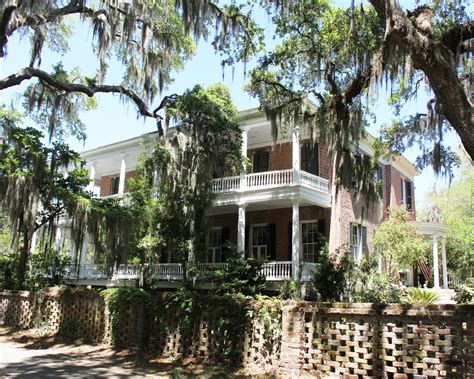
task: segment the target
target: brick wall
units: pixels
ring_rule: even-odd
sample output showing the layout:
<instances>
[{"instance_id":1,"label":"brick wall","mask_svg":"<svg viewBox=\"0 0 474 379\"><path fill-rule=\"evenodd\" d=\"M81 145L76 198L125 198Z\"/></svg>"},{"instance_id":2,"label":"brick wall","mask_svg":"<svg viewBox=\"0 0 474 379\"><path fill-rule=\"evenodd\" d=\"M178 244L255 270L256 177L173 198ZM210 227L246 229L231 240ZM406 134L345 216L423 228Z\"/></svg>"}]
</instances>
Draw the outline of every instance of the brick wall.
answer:
<instances>
[{"instance_id":1,"label":"brick wall","mask_svg":"<svg viewBox=\"0 0 474 379\"><path fill-rule=\"evenodd\" d=\"M249 225L256 224L275 224L276 232L276 261L286 261L291 260L291 256L289 250L289 225L292 221L292 208L280 208L278 209L273 209L253 211L246 212L246 221L247 233ZM300 221L318 220L323 219L326 221L326 238L329 238L329 234L330 210L321 208L316 206L304 206L300 208ZM237 240L237 225L238 217L237 213L214 216L210 218L210 226L226 226L230 228L230 240L236 244Z\"/></svg>"},{"instance_id":2,"label":"brick wall","mask_svg":"<svg viewBox=\"0 0 474 379\"><path fill-rule=\"evenodd\" d=\"M278 143L274 146L268 146L247 150L247 157L251 160L253 154L258 151L269 151L269 171L277 170L292 169L292 142ZM327 146L320 143L319 148L320 176L329 180L330 167ZM307 140L303 140L299 142L301 145L309 141Z\"/></svg>"},{"instance_id":3,"label":"brick wall","mask_svg":"<svg viewBox=\"0 0 474 379\"><path fill-rule=\"evenodd\" d=\"M203 306L203 310L190 326L180 328L181 319L174 317L153 317L147 314L145 301L122 306L113 323L109 321L110 313L101 295L92 291L55 291L39 293L0 291L0 324L18 327L31 327L48 325L53 333L62 334L74 327L92 343L107 342L122 348L136 347L148 349L163 356L174 357L192 356L207 359L222 358L229 347L239 346L240 351L231 362L245 367L263 368L278 376L285 373L292 376L363 378L432 378L447 377L466 378L474 376L474 305L431 305L425 306L394 304L385 305L340 303L284 302L272 303L272 328L268 330L268 314L261 313L262 301L247 303L252 315L248 322L240 323L242 330L232 330L239 337L229 346L229 339L236 337L226 335L225 322L216 323L201 302L210 300L204 297L196 302L195 307ZM223 312L221 322L236 315ZM240 304L233 304L238 309Z\"/></svg>"},{"instance_id":4,"label":"brick wall","mask_svg":"<svg viewBox=\"0 0 474 379\"><path fill-rule=\"evenodd\" d=\"M110 190L111 178L120 176L120 173L110 175L102 176L101 179L100 196L106 196L110 195ZM137 178L138 174L136 170L131 170L133 171L126 172L125 179L125 191L126 193L128 191L128 187L127 183L128 179L133 178Z\"/></svg>"}]
</instances>

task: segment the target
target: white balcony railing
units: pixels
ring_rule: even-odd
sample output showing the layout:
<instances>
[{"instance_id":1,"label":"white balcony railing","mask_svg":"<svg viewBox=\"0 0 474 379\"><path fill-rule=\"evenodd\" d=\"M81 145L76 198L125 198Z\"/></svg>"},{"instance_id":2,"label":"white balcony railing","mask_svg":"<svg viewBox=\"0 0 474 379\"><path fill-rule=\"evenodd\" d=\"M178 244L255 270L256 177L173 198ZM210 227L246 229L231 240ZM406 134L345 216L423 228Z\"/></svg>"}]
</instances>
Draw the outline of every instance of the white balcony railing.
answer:
<instances>
[{"instance_id":1,"label":"white balcony railing","mask_svg":"<svg viewBox=\"0 0 474 379\"><path fill-rule=\"evenodd\" d=\"M270 262L263 265L262 269L262 273L267 281L275 281L290 280L292 277L292 261L283 261L281 262Z\"/></svg>"},{"instance_id":2,"label":"white balcony railing","mask_svg":"<svg viewBox=\"0 0 474 379\"><path fill-rule=\"evenodd\" d=\"M300 185L308 187L322 192L329 193L329 182L328 180L301 170L286 169L286 170L270 171L250 174L242 176L236 176L219 178L212 181L212 191L215 193L222 193L248 190L272 188L284 186Z\"/></svg>"},{"instance_id":3,"label":"white balcony railing","mask_svg":"<svg viewBox=\"0 0 474 379\"><path fill-rule=\"evenodd\" d=\"M166 263L164 264L157 264L153 266L152 271L152 278L159 280L165 280L169 281L174 280L183 280L183 266L179 263Z\"/></svg>"},{"instance_id":4,"label":"white balcony railing","mask_svg":"<svg viewBox=\"0 0 474 379\"><path fill-rule=\"evenodd\" d=\"M119 265L117 269L117 270L114 271L113 278L116 279L124 279L128 280L132 279L136 279L139 277L140 269L138 266L133 265L129 264L124 264L126 265Z\"/></svg>"},{"instance_id":5,"label":"white balcony railing","mask_svg":"<svg viewBox=\"0 0 474 379\"><path fill-rule=\"evenodd\" d=\"M108 276L108 272L107 267L106 265L96 264L84 264L86 265L81 265L79 273L79 277L81 278L94 279L106 279Z\"/></svg>"}]
</instances>

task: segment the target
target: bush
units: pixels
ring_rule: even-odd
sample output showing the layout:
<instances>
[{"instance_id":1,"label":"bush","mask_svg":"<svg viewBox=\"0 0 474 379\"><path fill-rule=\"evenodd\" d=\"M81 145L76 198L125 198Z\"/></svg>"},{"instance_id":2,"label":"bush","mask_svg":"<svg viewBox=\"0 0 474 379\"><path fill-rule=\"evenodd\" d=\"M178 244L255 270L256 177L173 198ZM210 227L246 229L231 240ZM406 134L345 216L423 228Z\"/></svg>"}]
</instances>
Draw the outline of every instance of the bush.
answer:
<instances>
[{"instance_id":1,"label":"bush","mask_svg":"<svg viewBox=\"0 0 474 379\"><path fill-rule=\"evenodd\" d=\"M363 258L357 268L353 273L352 278L352 286L349 297L355 302L368 302L380 304L399 303L401 295L401 288L392 283L390 279L385 273L381 273L378 269L378 264L374 256L368 258Z\"/></svg>"},{"instance_id":2,"label":"bush","mask_svg":"<svg viewBox=\"0 0 474 379\"><path fill-rule=\"evenodd\" d=\"M15 252L9 253L5 252L0 254L0 289L16 289L18 281L17 280L17 270L19 259L19 254Z\"/></svg>"},{"instance_id":3,"label":"bush","mask_svg":"<svg viewBox=\"0 0 474 379\"><path fill-rule=\"evenodd\" d=\"M27 278L26 287L30 289L39 289L63 284L69 267L71 263L71 259L70 252L66 250L57 251L53 248L50 248L45 251L36 251L29 257L31 269Z\"/></svg>"},{"instance_id":4,"label":"bush","mask_svg":"<svg viewBox=\"0 0 474 379\"><path fill-rule=\"evenodd\" d=\"M323 301L340 301L344 299L348 292L348 287L354 267L354 263L351 255L347 251L342 257L341 261L338 263L333 260L329 255L327 248L326 247L321 250L319 262L314 272L312 284L316 294L316 300Z\"/></svg>"},{"instance_id":5,"label":"bush","mask_svg":"<svg viewBox=\"0 0 474 379\"><path fill-rule=\"evenodd\" d=\"M414 287L407 290L407 294L402 298L402 302L406 304L415 304L428 305L436 303L439 299L439 297L436 293L424 290L423 289Z\"/></svg>"},{"instance_id":6,"label":"bush","mask_svg":"<svg viewBox=\"0 0 474 379\"><path fill-rule=\"evenodd\" d=\"M455 291L456 293L453 299L454 300L459 304L474 304L474 290L467 286L468 285L459 284L454 286Z\"/></svg>"}]
</instances>

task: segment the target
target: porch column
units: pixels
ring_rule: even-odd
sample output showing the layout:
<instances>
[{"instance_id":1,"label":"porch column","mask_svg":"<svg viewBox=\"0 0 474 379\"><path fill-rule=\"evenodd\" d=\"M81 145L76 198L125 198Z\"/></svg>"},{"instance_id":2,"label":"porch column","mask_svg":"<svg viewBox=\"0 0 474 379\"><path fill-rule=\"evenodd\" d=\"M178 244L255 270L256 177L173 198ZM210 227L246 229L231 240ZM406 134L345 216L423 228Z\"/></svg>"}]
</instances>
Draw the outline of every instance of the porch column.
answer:
<instances>
[{"instance_id":1,"label":"porch column","mask_svg":"<svg viewBox=\"0 0 474 379\"><path fill-rule=\"evenodd\" d=\"M92 163L89 169L89 184L87 190L91 192L95 191L94 190L95 182L95 163Z\"/></svg>"},{"instance_id":2,"label":"porch column","mask_svg":"<svg viewBox=\"0 0 474 379\"><path fill-rule=\"evenodd\" d=\"M300 249L299 226L299 200L293 200L292 221L292 256L293 278L295 280L300 280L300 268L301 264Z\"/></svg>"},{"instance_id":3,"label":"porch column","mask_svg":"<svg viewBox=\"0 0 474 379\"><path fill-rule=\"evenodd\" d=\"M446 250L446 239L444 238L441 239L442 255L442 261L443 281L443 288L448 288L448 274L447 269Z\"/></svg>"},{"instance_id":4,"label":"porch column","mask_svg":"<svg viewBox=\"0 0 474 379\"><path fill-rule=\"evenodd\" d=\"M80 263L79 276L80 278L84 278L86 273L85 267L86 268L88 250L89 238L87 231L84 234L81 252Z\"/></svg>"},{"instance_id":5,"label":"porch column","mask_svg":"<svg viewBox=\"0 0 474 379\"><path fill-rule=\"evenodd\" d=\"M244 162L247 157L248 139L248 131L243 129L242 134L242 157L244 161ZM245 188L246 186L246 181L245 176L246 172L245 171L246 167L245 163L243 163L243 169L240 175L240 188L241 190Z\"/></svg>"},{"instance_id":6,"label":"porch column","mask_svg":"<svg viewBox=\"0 0 474 379\"><path fill-rule=\"evenodd\" d=\"M245 204L239 204L238 213L238 223L237 244L237 252L241 254L243 258L245 255L245 225L246 221L245 219L246 215L245 210L247 205Z\"/></svg>"},{"instance_id":7,"label":"porch column","mask_svg":"<svg viewBox=\"0 0 474 379\"><path fill-rule=\"evenodd\" d=\"M35 249L36 249L37 239L37 231L35 231L32 236L32 239L30 249L30 253L34 253Z\"/></svg>"},{"instance_id":8,"label":"porch column","mask_svg":"<svg viewBox=\"0 0 474 379\"><path fill-rule=\"evenodd\" d=\"M55 247L56 253L59 253L60 249L61 239L61 228L58 224L56 231L55 238Z\"/></svg>"},{"instance_id":9,"label":"porch column","mask_svg":"<svg viewBox=\"0 0 474 379\"><path fill-rule=\"evenodd\" d=\"M300 169L300 153L299 136L299 132L297 128L294 128L292 134L292 160L293 178L294 184L300 183L299 182L299 176L298 172Z\"/></svg>"},{"instance_id":10,"label":"porch column","mask_svg":"<svg viewBox=\"0 0 474 379\"><path fill-rule=\"evenodd\" d=\"M121 158L121 164L119 181L118 194L121 195L124 193L125 185L126 165L126 156L124 153Z\"/></svg>"},{"instance_id":11,"label":"porch column","mask_svg":"<svg viewBox=\"0 0 474 379\"><path fill-rule=\"evenodd\" d=\"M433 235L433 268L434 284L434 288L439 288L439 271L438 250L438 235L434 234L436 235Z\"/></svg>"}]
</instances>

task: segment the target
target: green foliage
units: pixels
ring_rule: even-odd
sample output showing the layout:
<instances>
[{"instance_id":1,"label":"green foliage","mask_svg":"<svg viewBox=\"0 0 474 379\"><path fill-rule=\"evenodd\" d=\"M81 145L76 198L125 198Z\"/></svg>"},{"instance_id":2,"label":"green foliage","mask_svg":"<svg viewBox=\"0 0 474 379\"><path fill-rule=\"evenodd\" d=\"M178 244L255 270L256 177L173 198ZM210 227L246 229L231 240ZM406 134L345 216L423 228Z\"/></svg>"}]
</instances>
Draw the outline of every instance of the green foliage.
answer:
<instances>
[{"instance_id":1,"label":"green foliage","mask_svg":"<svg viewBox=\"0 0 474 379\"><path fill-rule=\"evenodd\" d=\"M211 183L213 176L233 172L239 172L242 168L241 145L241 131L235 119L237 110L232 103L228 89L218 84L205 89L199 86L187 91L183 95L170 97L167 102L166 109L169 120L174 119L176 134L171 138L157 143L151 153L143 160L139 178L132 183L132 204L138 208L144 229L138 245L147 253L146 262L157 262L160 256L173 253L173 261L193 265L193 257L200 256L205 249L205 240L207 232L207 222L206 209L210 206L212 198ZM155 182L158 173L159 183Z\"/></svg>"},{"instance_id":2,"label":"green foliage","mask_svg":"<svg viewBox=\"0 0 474 379\"><path fill-rule=\"evenodd\" d=\"M412 287L407 290L407 294L402 298L402 302L406 304L413 304L428 305L436 303L439 299L439 297L436 293L424 290L416 287Z\"/></svg>"},{"instance_id":3,"label":"green foliage","mask_svg":"<svg viewBox=\"0 0 474 379\"><path fill-rule=\"evenodd\" d=\"M149 304L151 301L151 296L142 289L131 287L118 287L104 290L100 293L105 299L109 313L109 318L112 342L118 346L121 346L121 337L120 333L124 328L124 322L125 318L124 316L128 311L129 308L133 308L138 309L138 307Z\"/></svg>"},{"instance_id":4,"label":"green foliage","mask_svg":"<svg viewBox=\"0 0 474 379\"><path fill-rule=\"evenodd\" d=\"M19 259L19 253L5 251L0 253L0 289L4 290L9 288L9 290L18 288L17 268Z\"/></svg>"},{"instance_id":5,"label":"green foliage","mask_svg":"<svg viewBox=\"0 0 474 379\"><path fill-rule=\"evenodd\" d=\"M450 226L446 245L447 260L448 268L453 271L463 279L472 274L472 267L474 267L474 172L470 166L470 163L466 162L466 166L459 178L452 183L450 187L444 189L438 192L433 192L427 196L427 209L424 213L429 213L430 209L435 209L441 217L441 221Z\"/></svg>"},{"instance_id":6,"label":"green foliage","mask_svg":"<svg viewBox=\"0 0 474 379\"><path fill-rule=\"evenodd\" d=\"M473 289L466 285L462 284L459 284L454 286L456 293L453 299L454 300L459 304L474 304L474 289Z\"/></svg>"},{"instance_id":7,"label":"green foliage","mask_svg":"<svg viewBox=\"0 0 474 379\"><path fill-rule=\"evenodd\" d=\"M312 283L319 301L341 301L347 294L351 276L354 269L354 263L351 254L348 252L342 255L339 262L336 262L333 257L330 256L326 248L321 251L319 262L314 273Z\"/></svg>"},{"instance_id":8,"label":"green foliage","mask_svg":"<svg viewBox=\"0 0 474 379\"><path fill-rule=\"evenodd\" d=\"M429 242L425 241L422 236L417 233L415 225L409 221L409 213L403 209L399 208L391 208L388 219L383 222L378 228L372 240L375 250L380 252L384 264L385 270L391 280L398 281L400 270L408 269L412 265L418 261L424 260L429 250Z\"/></svg>"},{"instance_id":9,"label":"green foliage","mask_svg":"<svg viewBox=\"0 0 474 379\"><path fill-rule=\"evenodd\" d=\"M396 284L392 282L386 274L379 271L377 261L374 256L368 258L363 258L356 269L354 271L351 280L351 286L350 297L352 302L367 302L379 304L400 303L401 291Z\"/></svg>"},{"instance_id":10,"label":"green foliage","mask_svg":"<svg viewBox=\"0 0 474 379\"><path fill-rule=\"evenodd\" d=\"M245 258L235 252L235 253L228 258L225 266L219 267L213 270L210 279L216 284L215 293L222 295L229 294L239 294L247 296L253 296L262 292L265 286L265 278L262 273L262 267L265 262L265 260L253 258Z\"/></svg>"},{"instance_id":11,"label":"green foliage","mask_svg":"<svg viewBox=\"0 0 474 379\"><path fill-rule=\"evenodd\" d=\"M35 290L59 285L63 284L67 274L67 271L71 264L71 254L69 250L63 250L58 251L54 248L49 248L42 250L35 250L30 257L30 268L26 281L26 287L31 290Z\"/></svg>"}]
</instances>

